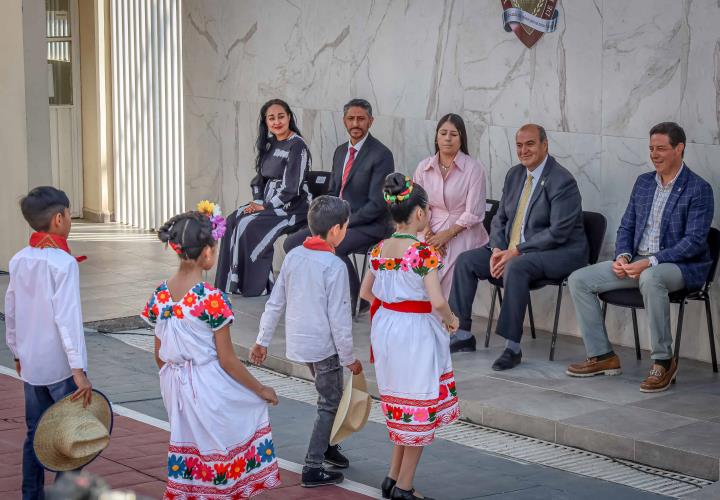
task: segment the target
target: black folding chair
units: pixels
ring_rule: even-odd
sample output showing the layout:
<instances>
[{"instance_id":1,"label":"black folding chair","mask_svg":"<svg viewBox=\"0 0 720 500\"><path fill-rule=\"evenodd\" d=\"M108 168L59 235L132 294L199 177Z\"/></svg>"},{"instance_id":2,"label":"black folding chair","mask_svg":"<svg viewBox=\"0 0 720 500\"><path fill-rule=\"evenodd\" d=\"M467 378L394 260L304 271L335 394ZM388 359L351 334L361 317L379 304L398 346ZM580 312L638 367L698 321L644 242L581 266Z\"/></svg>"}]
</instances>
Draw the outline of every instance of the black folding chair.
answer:
<instances>
[{"instance_id":1,"label":"black folding chair","mask_svg":"<svg viewBox=\"0 0 720 500\"><path fill-rule=\"evenodd\" d=\"M308 188L313 198L327 194L329 190L331 172L321 171L308 171L305 176Z\"/></svg>"},{"instance_id":2,"label":"black folding chair","mask_svg":"<svg viewBox=\"0 0 720 500\"><path fill-rule=\"evenodd\" d=\"M607 221L604 215L595 212L583 211L583 219L584 229L589 248L589 263L593 264L597 262L607 226ZM563 289L567 284L567 276L560 280L542 279L530 283L530 290L537 290L549 285L558 286L549 360L553 362L555 351ZM498 299L502 307L502 292L503 280L492 278L488 280L494 287L491 300L491 304L485 341L485 348L489 345L496 299ZM528 312L532 339L536 338L535 328L531 300L528 300Z\"/></svg>"},{"instance_id":3,"label":"black folding chair","mask_svg":"<svg viewBox=\"0 0 720 500\"><path fill-rule=\"evenodd\" d=\"M711 311L712 307L709 293L718 264L720 253L720 230L711 227L708 234L707 242L712 259L712 263L704 286L698 290L683 289L669 294L670 303L679 304L679 310L675 342L674 355L676 362L679 358L679 354L685 308L687 300L696 300L705 302L706 315L713 371L718 372L713 324ZM641 354L636 309L644 309L644 302L639 289L619 289L600 293L599 298L603 303L603 320L606 316L608 304L631 309L637 360L641 360Z\"/></svg>"}]
</instances>

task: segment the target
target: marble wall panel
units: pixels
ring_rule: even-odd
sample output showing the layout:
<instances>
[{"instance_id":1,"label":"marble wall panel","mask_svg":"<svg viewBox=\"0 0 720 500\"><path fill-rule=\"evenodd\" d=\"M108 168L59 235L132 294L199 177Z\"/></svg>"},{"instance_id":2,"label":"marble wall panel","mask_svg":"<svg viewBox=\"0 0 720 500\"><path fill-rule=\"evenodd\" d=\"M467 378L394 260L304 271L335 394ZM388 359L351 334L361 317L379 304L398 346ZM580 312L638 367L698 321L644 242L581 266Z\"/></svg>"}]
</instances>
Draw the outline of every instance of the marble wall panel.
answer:
<instances>
[{"instance_id":1,"label":"marble wall panel","mask_svg":"<svg viewBox=\"0 0 720 500\"><path fill-rule=\"evenodd\" d=\"M335 147L348 139L342 121L342 105L353 96L366 97L374 106L376 119L371 132L392 150L397 170L412 175L419 161L433 153L436 120L448 111L462 114L467 125L470 153L486 166L489 197L500 198L506 171L517 162L513 137L518 127L531 120L547 127L551 153L576 176L586 210L600 211L609 219L601 258L612 258L616 231L637 175L650 170L647 131L656 122L675 119L685 127L688 137L687 164L717 188L720 184L720 20L720 4L714 0L561 0L558 30L543 37L530 51L502 27L499 0L311 0L300 2L273 0L185 0L183 4L183 45L187 197L189 205L204 197L219 199L227 211L248 198L258 109L265 100L278 96L290 102L313 156L315 169L329 171ZM682 355L708 360L704 320L696 304L690 304ZM607 316L612 341L631 346L633 340L628 311L614 309ZM556 289L533 292L538 327L551 328ZM569 295L564 291L560 332L578 334ZM487 285L481 285L475 305L477 314L487 315L490 295ZM641 339L647 347L646 324L641 312ZM716 194L715 225L720 225L720 201ZM713 304L715 315L720 318L720 300ZM720 298L717 284L712 293Z\"/></svg>"},{"instance_id":2,"label":"marble wall panel","mask_svg":"<svg viewBox=\"0 0 720 500\"><path fill-rule=\"evenodd\" d=\"M669 120L679 121L686 130L690 141L716 145L720 140L720 33L717 28L720 17L720 8L715 1L637 0L630 2L619 0L604 0L603 80L603 134L644 138L653 123Z\"/></svg>"}]
</instances>

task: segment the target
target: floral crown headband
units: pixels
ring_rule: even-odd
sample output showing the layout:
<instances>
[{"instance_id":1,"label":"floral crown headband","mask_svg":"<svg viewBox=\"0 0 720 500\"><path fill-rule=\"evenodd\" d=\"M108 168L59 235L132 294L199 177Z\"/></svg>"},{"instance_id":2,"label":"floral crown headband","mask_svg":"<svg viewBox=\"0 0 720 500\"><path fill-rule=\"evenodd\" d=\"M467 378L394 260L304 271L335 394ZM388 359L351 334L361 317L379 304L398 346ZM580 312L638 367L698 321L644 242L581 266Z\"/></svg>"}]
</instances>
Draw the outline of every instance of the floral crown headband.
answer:
<instances>
[{"instance_id":1,"label":"floral crown headband","mask_svg":"<svg viewBox=\"0 0 720 500\"><path fill-rule=\"evenodd\" d=\"M216 241L220 240L223 236L226 230L226 223L225 219L221 214L220 205L206 200L197 203L196 210L209 218L212 226L211 236ZM179 256L185 251L181 245L173 242L168 242L168 244Z\"/></svg>"},{"instance_id":2,"label":"floral crown headband","mask_svg":"<svg viewBox=\"0 0 720 500\"><path fill-rule=\"evenodd\" d=\"M405 185L406 189L396 195L391 195L388 193L384 193L384 198L387 204L391 204L398 203L405 200L409 198L413 190L413 180L409 177L405 176Z\"/></svg>"}]
</instances>

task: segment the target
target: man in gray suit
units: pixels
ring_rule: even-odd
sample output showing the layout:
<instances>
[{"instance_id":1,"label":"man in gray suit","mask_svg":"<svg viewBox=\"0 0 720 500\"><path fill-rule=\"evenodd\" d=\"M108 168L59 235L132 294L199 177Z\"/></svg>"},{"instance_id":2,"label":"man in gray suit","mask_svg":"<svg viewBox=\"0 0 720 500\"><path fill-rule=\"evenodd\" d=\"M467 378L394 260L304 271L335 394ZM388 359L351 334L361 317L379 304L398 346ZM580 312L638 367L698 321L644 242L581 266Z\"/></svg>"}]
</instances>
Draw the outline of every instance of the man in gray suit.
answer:
<instances>
[{"instance_id":1,"label":"man in gray suit","mask_svg":"<svg viewBox=\"0 0 720 500\"><path fill-rule=\"evenodd\" d=\"M489 246L465 252L459 256L455 267L449 304L460 320L460 328L450 344L453 352L475 350L475 338L470 334L472 306L479 279L502 279L505 292L496 332L506 339L506 349L493 365L494 370L507 370L519 364L522 357L520 343L531 282L542 279L561 279L587 264L588 248L583 226L581 197L575 178L549 154L546 131L540 125L528 124L520 128L516 135L517 154L521 163L511 168L506 176L498 211L492 222Z\"/></svg>"}]
</instances>

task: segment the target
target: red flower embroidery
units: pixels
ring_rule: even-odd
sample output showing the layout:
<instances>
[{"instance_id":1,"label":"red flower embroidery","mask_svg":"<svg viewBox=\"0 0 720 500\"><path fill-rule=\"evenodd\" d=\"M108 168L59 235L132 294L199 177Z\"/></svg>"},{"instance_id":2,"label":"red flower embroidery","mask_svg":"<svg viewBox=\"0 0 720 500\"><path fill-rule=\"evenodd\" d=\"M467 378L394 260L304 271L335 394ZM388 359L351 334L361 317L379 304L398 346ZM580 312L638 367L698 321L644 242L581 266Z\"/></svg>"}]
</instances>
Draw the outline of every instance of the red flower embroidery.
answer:
<instances>
[{"instance_id":1,"label":"red flower embroidery","mask_svg":"<svg viewBox=\"0 0 720 500\"><path fill-rule=\"evenodd\" d=\"M183 299L183 304L188 307L192 307L196 304L197 300L197 296L193 293L188 293Z\"/></svg>"},{"instance_id":2,"label":"red flower embroidery","mask_svg":"<svg viewBox=\"0 0 720 500\"><path fill-rule=\"evenodd\" d=\"M255 459L256 455L257 455L255 446L253 446L245 452L244 456L245 460L251 460Z\"/></svg>"},{"instance_id":3,"label":"red flower embroidery","mask_svg":"<svg viewBox=\"0 0 720 500\"><path fill-rule=\"evenodd\" d=\"M204 482L208 482L212 481L214 477L214 473L211 467L204 463L200 462L193 469L192 473L194 479L199 480Z\"/></svg>"},{"instance_id":4,"label":"red flower embroidery","mask_svg":"<svg viewBox=\"0 0 720 500\"><path fill-rule=\"evenodd\" d=\"M239 457L230 464L227 474L228 479L237 479L241 477L245 470L246 466L246 461L243 457Z\"/></svg>"},{"instance_id":5,"label":"red flower embroidery","mask_svg":"<svg viewBox=\"0 0 720 500\"><path fill-rule=\"evenodd\" d=\"M229 470L231 464L227 463L217 463L213 465L216 475L220 476L226 474Z\"/></svg>"},{"instance_id":6,"label":"red flower embroidery","mask_svg":"<svg viewBox=\"0 0 720 500\"><path fill-rule=\"evenodd\" d=\"M228 308L222 297L220 293L213 293L204 301L205 307L205 311L211 316L216 317L220 315L225 312Z\"/></svg>"},{"instance_id":7,"label":"red flower embroidery","mask_svg":"<svg viewBox=\"0 0 720 500\"><path fill-rule=\"evenodd\" d=\"M394 420L398 420L402 419L403 413L402 408L396 407L392 407L392 416Z\"/></svg>"},{"instance_id":8,"label":"red flower embroidery","mask_svg":"<svg viewBox=\"0 0 720 500\"><path fill-rule=\"evenodd\" d=\"M156 294L156 298L159 303L163 304L169 301L170 299L170 295L168 291L166 290L161 290Z\"/></svg>"},{"instance_id":9,"label":"red flower embroidery","mask_svg":"<svg viewBox=\"0 0 720 500\"><path fill-rule=\"evenodd\" d=\"M426 259L430 257L431 255L431 253L428 248L424 247L419 250L419 255L422 259Z\"/></svg>"},{"instance_id":10,"label":"red flower embroidery","mask_svg":"<svg viewBox=\"0 0 720 500\"><path fill-rule=\"evenodd\" d=\"M155 317L159 316L159 310L157 306L157 304L154 304L150 310L150 311Z\"/></svg>"},{"instance_id":11,"label":"red flower embroidery","mask_svg":"<svg viewBox=\"0 0 720 500\"><path fill-rule=\"evenodd\" d=\"M443 384L440 385L439 395L439 399L440 401L444 401L448 396L448 388Z\"/></svg>"},{"instance_id":12,"label":"red flower embroidery","mask_svg":"<svg viewBox=\"0 0 720 500\"><path fill-rule=\"evenodd\" d=\"M150 309L149 307L149 303L147 304L146 304L141 314L143 317L148 318Z\"/></svg>"},{"instance_id":13,"label":"red flower embroidery","mask_svg":"<svg viewBox=\"0 0 720 500\"><path fill-rule=\"evenodd\" d=\"M371 264L374 270L378 270L379 268L379 264L378 260L373 259L371 262Z\"/></svg>"},{"instance_id":14,"label":"red flower embroidery","mask_svg":"<svg viewBox=\"0 0 720 500\"><path fill-rule=\"evenodd\" d=\"M194 457L187 457L185 460L186 468L189 470L193 471L200 465L200 461L198 458Z\"/></svg>"},{"instance_id":15,"label":"red flower embroidery","mask_svg":"<svg viewBox=\"0 0 720 500\"><path fill-rule=\"evenodd\" d=\"M177 304L173 306L173 314L176 318L180 319L183 319L184 317L183 311L182 307L178 304Z\"/></svg>"},{"instance_id":16,"label":"red flower embroidery","mask_svg":"<svg viewBox=\"0 0 720 500\"><path fill-rule=\"evenodd\" d=\"M204 313L204 309L202 301L201 303L199 303L194 307L190 310L191 315L195 317L200 317Z\"/></svg>"}]
</instances>

